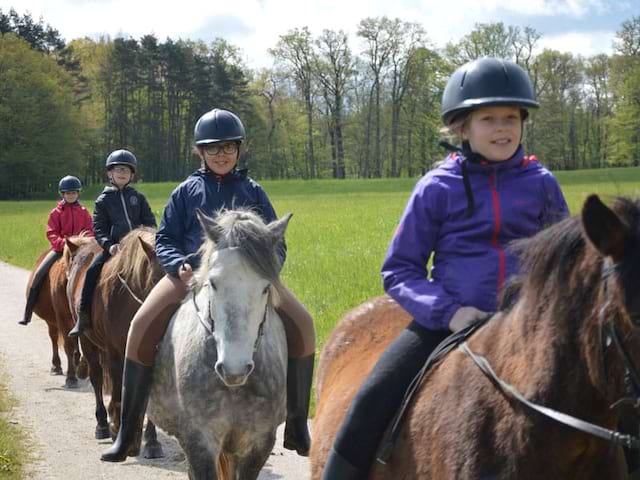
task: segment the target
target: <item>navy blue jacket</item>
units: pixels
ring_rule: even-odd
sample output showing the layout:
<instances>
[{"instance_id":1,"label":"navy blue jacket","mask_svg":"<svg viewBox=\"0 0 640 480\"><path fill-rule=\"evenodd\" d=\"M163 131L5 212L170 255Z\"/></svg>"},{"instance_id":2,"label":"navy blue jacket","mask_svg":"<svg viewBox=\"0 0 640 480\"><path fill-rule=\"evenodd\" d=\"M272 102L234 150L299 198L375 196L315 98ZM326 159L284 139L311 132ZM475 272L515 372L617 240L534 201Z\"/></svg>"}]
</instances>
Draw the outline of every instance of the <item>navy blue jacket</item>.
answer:
<instances>
[{"instance_id":1,"label":"navy blue jacket","mask_svg":"<svg viewBox=\"0 0 640 480\"><path fill-rule=\"evenodd\" d=\"M103 249L108 252L109 248L120 241L128 232L142 225L156 228L156 220L144 195L138 192L134 188L127 186L121 190L111 186L107 186L96 200L93 217L93 225L96 239Z\"/></svg>"},{"instance_id":2,"label":"navy blue jacket","mask_svg":"<svg viewBox=\"0 0 640 480\"><path fill-rule=\"evenodd\" d=\"M232 171L221 179L217 179L212 173L201 169L193 173L173 191L165 208L156 236L155 251L165 272L177 278L179 269L189 255L188 263L196 269L199 264L199 259L195 254L204 241L204 233L196 215L197 207L207 215L212 217L219 209L250 208L262 217L266 224L277 219L275 211L262 187L247 175L246 169Z\"/></svg>"}]
</instances>

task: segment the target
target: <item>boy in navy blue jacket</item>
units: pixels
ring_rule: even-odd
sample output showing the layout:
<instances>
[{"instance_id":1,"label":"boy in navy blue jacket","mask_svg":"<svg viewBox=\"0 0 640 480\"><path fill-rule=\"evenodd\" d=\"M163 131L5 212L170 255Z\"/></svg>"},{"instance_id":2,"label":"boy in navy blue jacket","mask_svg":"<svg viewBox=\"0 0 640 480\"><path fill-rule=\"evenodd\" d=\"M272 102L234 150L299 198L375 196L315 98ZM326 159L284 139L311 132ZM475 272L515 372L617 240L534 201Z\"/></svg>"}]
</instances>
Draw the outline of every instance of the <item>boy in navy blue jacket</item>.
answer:
<instances>
[{"instance_id":1,"label":"boy in navy blue jacket","mask_svg":"<svg viewBox=\"0 0 640 480\"><path fill-rule=\"evenodd\" d=\"M69 336L78 336L85 330L91 327L91 305L95 288L104 263L119 250L119 241L132 230L142 225L156 228L156 220L144 195L137 191L129 185L135 174L137 167L137 159L130 151L122 149L111 152L106 161L106 167L111 186L107 186L96 200L93 218L95 237L103 250L100 254L95 257L90 267L87 271L82 291L78 319L73 329L69 332Z\"/></svg>"},{"instance_id":2,"label":"boy in navy blue jacket","mask_svg":"<svg viewBox=\"0 0 640 480\"><path fill-rule=\"evenodd\" d=\"M196 215L197 208L212 217L217 210L244 207L254 209L267 224L277 219L274 209L261 186L236 167L245 133L244 126L238 117L230 111L214 109L202 116L196 124L194 153L202 160L202 168L192 174L174 190L165 208L160 227L156 236L155 250L161 264L167 273L152 290L132 321L127 341L123 386L121 427L114 445L101 456L102 461L123 462L136 446L135 440L142 427L145 408L151 384L151 375L155 358L156 347L160 342L170 318L186 295L187 287L200 260L196 253L203 242L203 232ZM285 287L275 307L283 323L287 337L288 352L287 385L287 419L283 445L303 456L308 456L310 441L307 422L315 349L315 334L313 320L306 309Z\"/></svg>"}]
</instances>

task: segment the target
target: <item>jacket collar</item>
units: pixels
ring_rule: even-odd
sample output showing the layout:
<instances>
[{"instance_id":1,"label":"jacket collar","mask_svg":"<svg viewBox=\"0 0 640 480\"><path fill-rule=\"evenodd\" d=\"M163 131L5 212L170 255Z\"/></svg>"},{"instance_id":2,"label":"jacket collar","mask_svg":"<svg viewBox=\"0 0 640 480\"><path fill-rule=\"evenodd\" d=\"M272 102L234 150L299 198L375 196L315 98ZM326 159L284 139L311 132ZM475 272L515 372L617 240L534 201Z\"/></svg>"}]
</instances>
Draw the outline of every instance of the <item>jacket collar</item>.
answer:
<instances>
[{"instance_id":1,"label":"jacket collar","mask_svg":"<svg viewBox=\"0 0 640 480\"><path fill-rule=\"evenodd\" d=\"M204 179L208 181L212 181L218 183L224 184L237 182L246 179L248 174L248 169L244 168L241 169L235 168L226 175L221 177L221 176L216 175L211 171L207 169L201 168L193 174Z\"/></svg>"},{"instance_id":2,"label":"jacket collar","mask_svg":"<svg viewBox=\"0 0 640 480\"><path fill-rule=\"evenodd\" d=\"M475 172L489 174L493 172L503 171L517 168L523 163L524 157L524 151L522 145L519 145L519 147L511 158L501 162L490 162L481 158L476 161L467 161L467 159L462 153L453 153L448 157L460 167L463 161L467 162L467 167L469 172Z\"/></svg>"}]
</instances>

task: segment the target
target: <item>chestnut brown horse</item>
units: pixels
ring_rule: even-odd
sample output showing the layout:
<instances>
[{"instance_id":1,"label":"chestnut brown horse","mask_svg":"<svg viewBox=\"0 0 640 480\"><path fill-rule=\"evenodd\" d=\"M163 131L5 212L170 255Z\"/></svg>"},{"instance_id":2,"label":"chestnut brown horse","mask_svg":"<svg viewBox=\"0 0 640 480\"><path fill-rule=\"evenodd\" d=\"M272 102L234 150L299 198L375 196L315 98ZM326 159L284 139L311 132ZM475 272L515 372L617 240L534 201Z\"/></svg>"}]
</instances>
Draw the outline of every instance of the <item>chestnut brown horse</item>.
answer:
<instances>
[{"instance_id":1,"label":"chestnut brown horse","mask_svg":"<svg viewBox=\"0 0 640 480\"><path fill-rule=\"evenodd\" d=\"M108 409L110 421L110 436L115 439L119 428L120 419L122 379L126 342L130 323L142 302L164 273L156 258L154 250L155 236L155 229L148 227L140 227L131 231L120 242L121 250L104 265L93 299L91 311L92 327L84 332L81 336L83 351L87 340L101 350L100 358L86 356L92 373L101 377L104 368L111 381L111 397ZM70 271L68 294L73 313L77 316L82 286L86 272L86 260L81 260L82 256L91 257L99 251L89 245L77 255L78 262L73 262ZM148 421L146 433L145 458L154 458L162 456L162 451L156 437L155 426ZM103 407L101 383L97 377L94 386L97 410Z\"/></svg>"},{"instance_id":2,"label":"chestnut brown horse","mask_svg":"<svg viewBox=\"0 0 640 480\"><path fill-rule=\"evenodd\" d=\"M565 220L514 246L521 255L523 272L514 304L488 321L461 348L455 349L428 371L412 402L387 465L376 463L370 473L370 479L605 479L626 479L626 466L620 445L557 422L529 407L501 388L497 378L516 388L527 400L609 429L616 429L620 419L619 400L627 396L625 373L640 367L640 202L618 198L609 209L595 194L586 200L580 216ZM311 457L312 479L319 479L331 445L352 398L385 347L411 319L390 298L382 297L358 307L339 323L321 353L317 382L317 404ZM497 377L492 379L474 362L472 356L485 358Z\"/></svg>"},{"instance_id":3,"label":"chestnut brown horse","mask_svg":"<svg viewBox=\"0 0 640 480\"><path fill-rule=\"evenodd\" d=\"M68 278L67 273L74 252L79 246L89 244L97 244L95 240L91 237L74 236L66 239L63 255L51 267L42 285L33 311L47 323L48 331L52 347L52 362L51 373L57 375L63 375L59 353L59 345L62 340L67 358L67 370L65 388L77 388L78 382L76 371L80 358L77 339L69 338L67 334L74 324L67 299L66 292ZM33 274L49 251L49 249L40 255L29 278L27 285L27 297L33 278Z\"/></svg>"}]
</instances>

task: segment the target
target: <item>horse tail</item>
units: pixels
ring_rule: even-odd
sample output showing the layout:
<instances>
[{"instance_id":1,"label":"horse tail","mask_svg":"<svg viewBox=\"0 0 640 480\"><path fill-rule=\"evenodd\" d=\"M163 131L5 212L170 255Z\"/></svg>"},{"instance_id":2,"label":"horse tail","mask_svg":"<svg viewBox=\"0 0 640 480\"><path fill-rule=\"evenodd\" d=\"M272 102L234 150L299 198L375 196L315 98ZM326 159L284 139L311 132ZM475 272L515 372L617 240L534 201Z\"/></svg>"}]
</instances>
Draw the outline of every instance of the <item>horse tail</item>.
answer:
<instances>
[{"instance_id":1,"label":"horse tail","mask_svg":"<svg viewBox=\"0 0 640 480\"><path fill-rule=\"evenodd\" d=\"M218 478L221 480L232 480L235 476L234 467L231 459L224 453L220 453L217 464L217 468Z\"/></svg>"}]
</instances>

